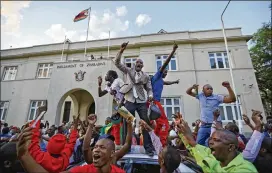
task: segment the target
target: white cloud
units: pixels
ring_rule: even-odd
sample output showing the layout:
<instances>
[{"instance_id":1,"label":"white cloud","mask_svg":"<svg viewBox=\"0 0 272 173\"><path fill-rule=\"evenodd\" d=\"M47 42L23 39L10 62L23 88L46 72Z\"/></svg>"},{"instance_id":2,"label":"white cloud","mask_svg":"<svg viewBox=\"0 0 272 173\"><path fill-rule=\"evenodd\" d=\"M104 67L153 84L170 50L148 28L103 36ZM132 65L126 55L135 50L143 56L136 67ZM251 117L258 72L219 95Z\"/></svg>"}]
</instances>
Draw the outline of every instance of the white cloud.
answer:
<instances>
[{"instance_id":1,"label":"white cloud","mask_svg":"<svg viewBox=\"0 0 272 173\"><path fill-rule=\"evenodd\" d=\"M141 27L147 24L151 21L151 17L149 15L145 14L139 14L136 19L135 24L139 26L140 27Z\"/></svg>"},{"instance_id":2,"label":"white cloud","mask_svg":"<svg viewBox=\"0 0 272 173\"><path fill-rule=\"evenodd\" d=\"M12 45L13 48L24 47L43 44L63 42L66 34L66 37L73 42L80 41L86 41L86 25L84 24L82 30L76 30L69 28L69 25L63 26L63 24L52 24L49 28L44 30L44 32L36 33L23 33L20 37L16 37L12 36L12 40L7 34L4 34L4 37L1 37L1 49L7 49ZM104 39L108 38L110 29L111 38L115 38L119 36L126 36L130 34L129 27L130 21L121 19L118 15L114 13L109 10L105 10L98 13L94 11L91 12L89 28L88 40L100 39ZM71 23L70 27L74 27L72 26L78 23ZM83 22L88 23L86 18Z\"/></svg>"},{"instance_id":3,"label":"white cloud","mask_svg":"<svg viewBox=\"0 0 272 173\"><path fill-rule=\"evenodd\" d=\"M128 12L126 6L120 6L122 7L118 7L117 6L116 11L117 16L125 16L127 13Z\"/></svg>"},{"instance_id":4,"label":"white cloud","mask_svg":"<svg viewBox=\"0 0 272 173\"><path fill-rule=\"evenodd\" d=\"M20 34L20 24L23 19L21 12L22 9L27 8L29 7L30 1L1 1L1 22L3 22L1 26L1 33L6 33L4 34L19 36Z\"/></svg>"},{"instance_id":5,"label":"white cloud","mask_svg":"<svg viewBox=\"0 0 272 173\"><path fill-rule=\"evenodd\" d=\"M45 31L45 34L50 37L53 41L54 42L60 42L64 41L65 35L71 40L78 40L78 38L79 36L77 31L72 31L74 30L68 31L67 29L62 26L62 24L52 24L50 28L49 29Z\"/></svg>"},{"instance_id":6,"label":"white cloud","mask_svg":"<svg viewBox=\"0 0 272 173\"><path fill-rule=\"evenodd\" d=\"M129 26L129 21L123 21L115 14L108 10L105 10L102 15L100 15L95 12L91 13L91 18L89 28L89 34L95 39L99 39L108 38L108 33L110 29L111 32L111 37L115 37L126 34L124 32L128 30Z\"/></svg>"}]
</instances>

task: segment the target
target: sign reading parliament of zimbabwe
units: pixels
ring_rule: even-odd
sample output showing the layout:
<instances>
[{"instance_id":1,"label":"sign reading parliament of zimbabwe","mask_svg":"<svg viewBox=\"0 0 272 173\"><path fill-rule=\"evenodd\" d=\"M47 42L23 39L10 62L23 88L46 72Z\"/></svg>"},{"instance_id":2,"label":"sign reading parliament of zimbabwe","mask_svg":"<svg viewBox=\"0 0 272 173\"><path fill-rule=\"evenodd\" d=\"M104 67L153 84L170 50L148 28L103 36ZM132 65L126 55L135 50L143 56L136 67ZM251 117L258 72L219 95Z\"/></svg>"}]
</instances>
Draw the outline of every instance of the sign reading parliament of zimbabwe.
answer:
<instances>
[{"instance_id":1,"label":"sign reading parliament of zimbabwe","mask_svg":"<svg viewBox=\"0 0 272 173\"><path fill-rule=\"evenodd\" d=\"M82 67L80 68L85 67L91 67L100 66L104 66L107 64L104 62L94 62L90 63L86 63L82 64L84 63L78 64L71 64L57 65L57 69L66 68L71 68Z\"/></svg>"}]
</instances>

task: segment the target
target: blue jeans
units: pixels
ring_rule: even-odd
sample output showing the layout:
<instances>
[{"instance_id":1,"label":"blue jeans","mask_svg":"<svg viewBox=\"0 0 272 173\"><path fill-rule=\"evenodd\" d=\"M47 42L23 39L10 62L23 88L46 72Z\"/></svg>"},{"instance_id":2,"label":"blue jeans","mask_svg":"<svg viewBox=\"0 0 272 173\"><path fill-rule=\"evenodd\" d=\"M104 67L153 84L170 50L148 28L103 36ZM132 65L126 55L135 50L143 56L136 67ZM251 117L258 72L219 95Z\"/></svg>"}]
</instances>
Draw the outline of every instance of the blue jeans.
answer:
<instances>
[{"instance_id":1,"label":"blue jeans","mask_svg":"<svg viewBox=\"0 0 272 173\"><path fill-rule=\"evenodd\" d=\"M211 126L210 124L208 125L201 125L201 127L199 129L197 136L197 140L196 142L201 145L206 146L208 145L208 142L207 142L210 136L211 132Z\"/></svg>"}]
</instances>

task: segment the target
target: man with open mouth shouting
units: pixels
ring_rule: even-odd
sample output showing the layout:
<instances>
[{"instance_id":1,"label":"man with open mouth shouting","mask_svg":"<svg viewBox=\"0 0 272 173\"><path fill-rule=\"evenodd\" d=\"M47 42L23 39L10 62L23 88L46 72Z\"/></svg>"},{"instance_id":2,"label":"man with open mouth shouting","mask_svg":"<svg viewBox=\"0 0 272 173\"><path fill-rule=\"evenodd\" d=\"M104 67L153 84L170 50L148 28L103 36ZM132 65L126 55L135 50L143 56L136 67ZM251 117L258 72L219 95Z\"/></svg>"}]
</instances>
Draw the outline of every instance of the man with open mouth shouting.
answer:
<instances>
[{"instance_id":1,"label":"man with open mouth shouting","mask_svg":"<svg viewBox=\"0 0 272 173\"><path fill-rule=\"evenodd\" d=\"M88 164L83 166L77 166L68 171L65 171L65 173L92 173L96 172L105 173L125 173L125 171L112 164L112 161L115 156L115 146L114 141L108 138L102 138L97 141L92 152L92 160L93 160L92 164ZM28 144L33 134L31 133L32 127L27 127L29 128L24 129L22 133L20 135L19 140L17 146L17 155L26 171L32 173L41 172L45 173L49 171L47 171L33 159L29 153L28 148ZM93 116L92 115L91 119L91 121L95 121Z\"/></svg>"},{"instance_id":2,"label":"man with open mouth shouting","mask_svg":"<svg viewBox=\"0 0 272 173\"><path fill-rule=\"evenodd\" d=\"M126 48L128 44L128 42L122 44L120 50L117 55L115 60L115 64L118 69L122 71L125 75L126 81L124 85L119 91L125 95L125 108L134 116L135 116L135 112L136 110L139 115L139 117L150 125L150 123L149 119L147 115L147 108L146 104L147 100L153 100L153 95L151 83L149 75L143 72L142 69L144 65L143 66L143 61L141 59L137 59L135 64L136 65L131 68L127 67L123 64L121 62L120 63L122 54ZM144 147L146 151L146 152L149 156L153 156L154 154L154 148L152 144L151 139L147 131L143 129ZM124 127L123 133L125 137L126 132L126 128L127 127ZM148 97L148 99L145 93L146 90ZM122 124L126 125L126 123Z\"/></svg>"},{"instance_id":3,"label":"man with open mouth shouting","mask_svg":"<svg viewBox=\"0 0 272 173\"><path fill-rule=\"evenodd\" d=\"M203 172L244 172L250 172L252 173L257 171L253 164L244 159L242 154L238 152L237 147L238 149L238 141L236 136L231 132L225 129L217 130L213 133L209 140L209 147L207 147L197 144L192 135L192 133L187 123L182 119L180 123L177 127L180 136L187 149L189 150L191 154L195 159L198 165L202 168Z\"/></svg>"}]
</instances>

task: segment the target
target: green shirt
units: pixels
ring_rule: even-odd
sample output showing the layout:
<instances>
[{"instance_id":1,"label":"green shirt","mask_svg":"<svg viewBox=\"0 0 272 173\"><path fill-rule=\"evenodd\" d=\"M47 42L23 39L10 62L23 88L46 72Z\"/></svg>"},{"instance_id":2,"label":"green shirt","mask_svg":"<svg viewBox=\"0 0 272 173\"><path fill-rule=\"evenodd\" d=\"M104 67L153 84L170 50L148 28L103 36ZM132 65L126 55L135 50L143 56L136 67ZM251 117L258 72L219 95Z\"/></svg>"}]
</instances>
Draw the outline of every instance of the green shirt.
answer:
<instances>
[{"instance_id":1,"label":"green shirt","mask_svg":"<svg viewBox=\"0 0 272 173\"><path fill-rule=\"evenodd\" d=\"M247 161L243 158L242 154L237 155L227 166L223 167L221 167L220 162L216 160L216 158L211 154L211 150L208 147L202 146L198 144L194 147L191 147L184 138L182 134L179 134L179 135L186 147L190 152L191 154L195 159L197 163L202 169L205 173L215 173L213 172L222 173L256 173L258 172L253 164Z\"/></svg>"}]
</instances>

